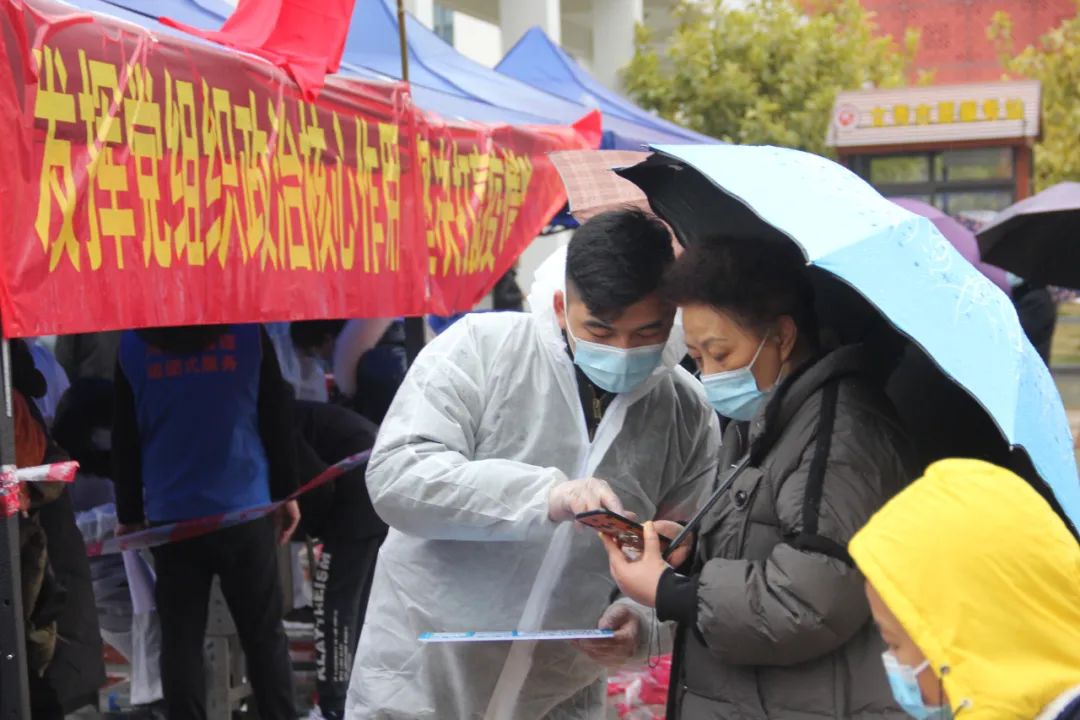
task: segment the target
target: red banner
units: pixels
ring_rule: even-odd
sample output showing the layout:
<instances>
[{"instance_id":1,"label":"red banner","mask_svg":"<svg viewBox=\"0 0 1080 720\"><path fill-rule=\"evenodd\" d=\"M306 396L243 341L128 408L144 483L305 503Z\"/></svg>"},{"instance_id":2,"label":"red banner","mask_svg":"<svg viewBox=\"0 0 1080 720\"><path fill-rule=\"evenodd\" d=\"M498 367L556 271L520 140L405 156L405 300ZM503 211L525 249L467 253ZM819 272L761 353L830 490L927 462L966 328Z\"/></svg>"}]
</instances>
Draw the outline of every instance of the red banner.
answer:
<instances>
[{"instance_id":1,"label":"red banner","mask_svg":"<svg viewBox=\"0 0 1080 720\"><path fill-rule=\"evenodd\" d=\"M590 118L582 128L489 126L446 123L414 107L404 84L365 82L330 76L316 103L306 102L286 75L268 62L194 40L154 33L115 19L82 13L46 0L1 0L0 37L7 60L0 69L0 191L5 219L0 228L0 312L7 337L161 325L451 313L473 307L564 203L564 189L546 153L597 145L600 118Z\"/></svg>"}]
</instances>

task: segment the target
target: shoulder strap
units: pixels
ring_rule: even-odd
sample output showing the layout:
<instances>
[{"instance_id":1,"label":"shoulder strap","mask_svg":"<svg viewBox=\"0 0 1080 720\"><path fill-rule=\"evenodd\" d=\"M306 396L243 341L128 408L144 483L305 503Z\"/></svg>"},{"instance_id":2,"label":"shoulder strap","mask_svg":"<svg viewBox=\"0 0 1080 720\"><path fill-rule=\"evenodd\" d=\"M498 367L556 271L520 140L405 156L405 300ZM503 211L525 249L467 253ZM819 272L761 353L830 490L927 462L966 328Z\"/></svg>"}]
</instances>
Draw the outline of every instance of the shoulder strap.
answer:
<instances>
[{"instance_id":1,"label":"shoulder strap","mask_svg":"<svg viewBox=\"0 0 1080 720\"><path fill-rule=\"evenodd\" d=\"M834 380L824 387L821 412L815 440L814 452L811 462L803 499L802 516L802 532L789 540L789 544L797 549L817 552L839 560L850 566L854 567L853 561L845 548L840 544L819 534L819 519L828 459L831 449L831 442L835 423L839 389L839 382Z\"/></svg>"}]
</instances>

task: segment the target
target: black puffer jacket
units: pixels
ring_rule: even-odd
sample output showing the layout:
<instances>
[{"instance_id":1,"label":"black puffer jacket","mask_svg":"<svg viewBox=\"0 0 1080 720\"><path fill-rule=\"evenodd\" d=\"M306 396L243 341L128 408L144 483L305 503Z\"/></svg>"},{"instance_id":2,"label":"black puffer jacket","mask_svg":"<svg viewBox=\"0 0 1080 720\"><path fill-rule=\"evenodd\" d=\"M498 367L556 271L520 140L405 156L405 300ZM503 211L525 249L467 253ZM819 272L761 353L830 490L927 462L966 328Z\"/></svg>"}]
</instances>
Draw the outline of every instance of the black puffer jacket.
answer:
<instances>
[{"instance_id":1,"label":"black puffer jacket","mask_svg":"<svg viewBox=\"0 0 1080 720\"><path fill-rule=\"evenodd\" d=\"M905 441L884 394L863 378L861 349L847 346L826 356L787 381L767 407L750 423L733 423L726 429L720 471L732 467L753 447L753 461L702 522L693 573L687 577L669 573L660 583L657 608L660 618L679 620L669 719L739 718L746 720L784 719L905 718L894 704L881 664L882 642L871 620L861 577L845 553L848 540L883 503L907 482Z\"/></svg>"}]
</instances>

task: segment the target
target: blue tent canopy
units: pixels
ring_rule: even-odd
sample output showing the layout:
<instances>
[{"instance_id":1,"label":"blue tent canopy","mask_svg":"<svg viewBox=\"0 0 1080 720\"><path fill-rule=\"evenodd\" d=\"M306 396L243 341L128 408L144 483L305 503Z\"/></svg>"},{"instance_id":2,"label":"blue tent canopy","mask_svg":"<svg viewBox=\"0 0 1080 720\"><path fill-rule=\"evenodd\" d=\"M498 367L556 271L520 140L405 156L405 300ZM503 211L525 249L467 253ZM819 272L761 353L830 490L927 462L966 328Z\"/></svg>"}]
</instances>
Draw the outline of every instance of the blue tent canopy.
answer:
<instances>
[{"instance_id":1,"label":"blue tent canopy","mask_svg":"<svg viewBox=\"0 0 1080 720\"><path fill-rule=\"evenodd\" d=\"M161 23L157 19L164 16L199 29L212 30L218 29L225 18L232 12L232 8L222 0L62 0L79 9L113 17L129 22L154 32L181 37L194 42L204 42L217 45Z\"/></svg>"},{"instance_id":2,"label":"blue tent canopy","mask_svg":"<svg viewBox=\"0 0 1080 720\"><path fill-rule=\"evenodd\" d=\"M447 118L516 125L566 125L575 122L590 111L494 72L460 55L436 35L410 16L407 21L412 95L418 106ZM341 65L341 75L367 79L396 80L401 78L396 10L385 0L357 0ZM78 7L122 18L158 32L179 33L191 40L195 38L161 24L156 19L163 16L200 29L217 30L234 9L223 0L67 0Z\"/></svg>"},{"instance_id":3,"label":"blue tent canopy","mask_svg":"<svg viewBox=\"0 0 1080 720\"><path fill-rule=\"evenodd\" d=\"M464 56L410 15L406 20L410 80L417 105L441 115L485 122L503 122L511 124L572 124L595 109L536 88L488 68ZM400 49L395 6L388 0L357 0L343 58L343 67L363 67L393 78L400 78ZM655 129L620 117L603 117L603 148L640 149L662 136L673 142L669 136L656 133Z\"/></svg>"},{"instance_id":4,"label":"blue tent canopy","mask_svg":"<svg viewBox=\"0 0 1080 720\"><path fill-rule=\"evenodd\" d=\"M586 107L601 109L606 125L609 119L619 119L652 131L652 137L670 138L664 141L675 144L710 144L718 141L655 116L607 88L580 66L539 28L532 28L521 38L496 67L497 71L546 92Z\"/></svg>"},{"instance_id":5,"label":"blue tent canopy","mask_svg":"<svg viewBox=\"0 0 1080 720\"><path fill-rule=\"evenodd\" d=\"M445 117L488 123L570 125L597 107L595 103L585 103L540 89L466 58L410 15L406 21L410 78L414 100L421 107ZM357 0L342 60L341 74L369 78L400 79L400 56L396 9L391 0ZM155 21L163 15L201 29L216 30L233 9L223 0L74 0L75 5L116 15L121 8L134 13L153 23L155 31L164 28ZM640 149L651 143L712 142L708 139L654 117L621 99L621 103L637 112L636 118L629 110L611 114L603 104L603 148ZM618 95L603 91L617 99Z\"/></svg>"}]
</instances>

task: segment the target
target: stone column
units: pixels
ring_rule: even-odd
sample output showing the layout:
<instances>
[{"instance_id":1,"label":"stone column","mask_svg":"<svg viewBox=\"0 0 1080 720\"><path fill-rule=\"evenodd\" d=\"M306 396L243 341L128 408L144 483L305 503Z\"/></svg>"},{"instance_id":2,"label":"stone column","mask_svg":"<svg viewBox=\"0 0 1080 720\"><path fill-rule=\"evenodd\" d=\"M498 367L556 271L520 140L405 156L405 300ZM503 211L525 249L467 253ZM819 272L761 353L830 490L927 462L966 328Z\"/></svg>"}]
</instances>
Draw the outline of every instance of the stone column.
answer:
<instances>
[{"instance_id":1,"label":"stone column","mask_svg":"<svg viewBox=\"0 0 1080 720\"><path fill-rule=\"evenodd\" d=\"M633 58L635 25L643 20L643 0L593 0L592 5L593 20L592 25L593 54L591 66L598 80L608 87L614 89L619 89L618 72Z\"/></svg>"},{"instance_id":2,"label":"stone column","mask_svg":"<svg viewBox=\"0 0 1080 720\"><path fill-rule=\"evenodd\" d=\"M561 42L561 15L560 0L499 0L499 7L503 49L504 53L513 47L525 32L535 26L539 26L556 43Z\"/></svg>"}]
</instances>

